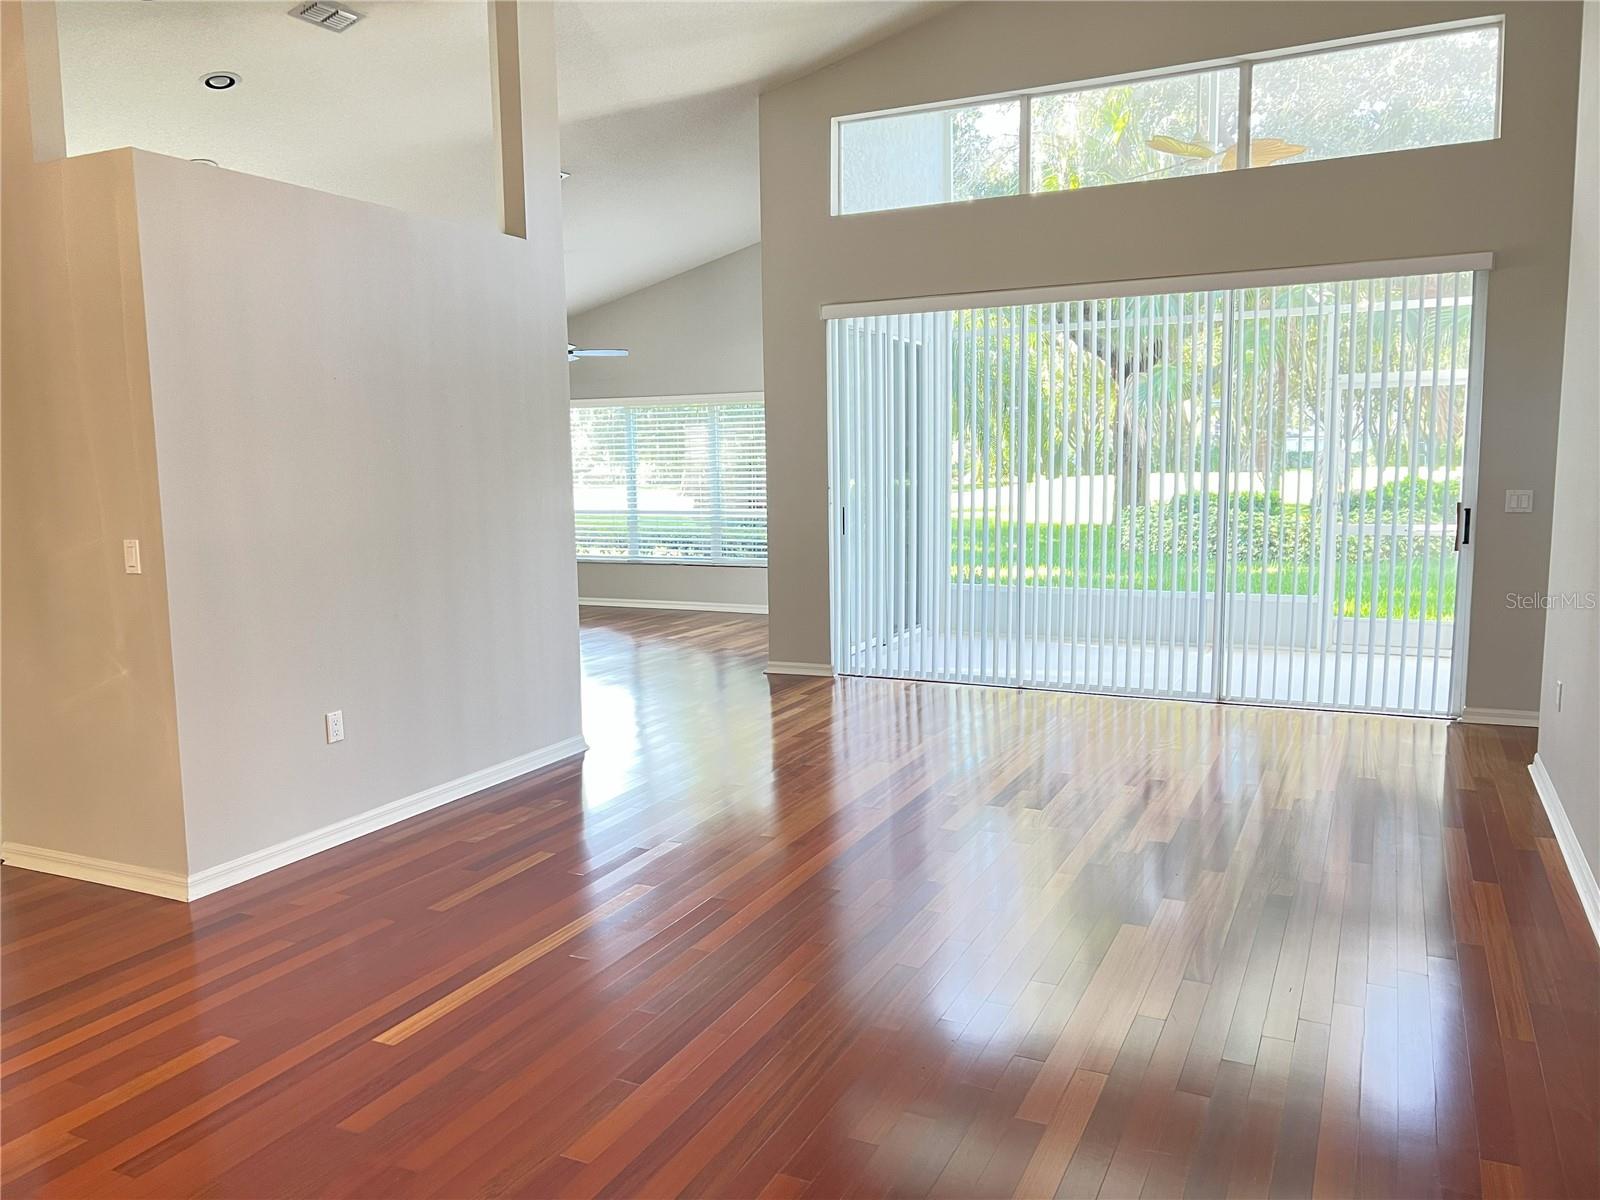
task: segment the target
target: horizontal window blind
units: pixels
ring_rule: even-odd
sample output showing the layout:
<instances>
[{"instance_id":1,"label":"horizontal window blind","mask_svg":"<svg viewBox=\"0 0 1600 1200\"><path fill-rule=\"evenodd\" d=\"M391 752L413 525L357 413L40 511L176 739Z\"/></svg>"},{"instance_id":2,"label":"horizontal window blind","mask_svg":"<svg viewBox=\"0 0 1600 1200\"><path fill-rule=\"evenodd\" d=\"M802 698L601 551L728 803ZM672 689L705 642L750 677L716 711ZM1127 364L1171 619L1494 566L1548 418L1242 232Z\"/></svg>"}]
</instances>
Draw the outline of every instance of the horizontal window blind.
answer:
<instances>
[{"instance_id":1,"label":"horizontal window blind","mask_svg":"<svg viewBox=\"0 0 1600 1200\"><path fill-rule=\"evenodd\" d=\"M766 561L766 516L764 414L761 403L744 400L733 403L590 404L574 408L571 417L577 555L582 559L693 563L762 564Z\"/></svg>"}]
</instances>

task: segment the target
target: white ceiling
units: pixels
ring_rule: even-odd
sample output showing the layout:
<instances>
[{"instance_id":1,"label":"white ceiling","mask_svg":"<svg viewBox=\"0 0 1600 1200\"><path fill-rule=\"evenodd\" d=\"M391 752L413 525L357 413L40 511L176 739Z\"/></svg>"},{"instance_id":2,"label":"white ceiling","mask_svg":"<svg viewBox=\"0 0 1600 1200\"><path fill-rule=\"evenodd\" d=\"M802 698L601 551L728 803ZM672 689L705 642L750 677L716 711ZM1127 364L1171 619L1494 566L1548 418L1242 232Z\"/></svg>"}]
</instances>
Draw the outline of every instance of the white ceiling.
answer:
<instances>
[{"instance_id":1,"label":"white ceiling","mask_svg":"<svg viewBox=\"0 0 1600 1200\"><path fill-rule=\"evenodd\" d=\"M185 158L212 158L222 166L417 211L468 221L496 221L492 124L487 89L487 27L483 9L469 4L380 1L357 6L372 16L345 33L328 32L287 16L292 1L109 0L57 4L68 153L76 154L129 145ZM199 84L202 73L221 70L238 72L242 84L228 92L209 92Z\"/></svg>"},{"instance_id":2,"label":"white ceiling","mask_svg":"<svg viewBox=\"0 0 1600 1200\"><path fill-rule=\"evenodd\" d=\"M564 162L573 175L564 185L569 306L576 312L759 241L757 94L769 84L816 68L926 16L935 6L896 0L727 0L723 3L614 0L557 4L558 67Z\"/></svg>"},{"instance_id":3,"label":"white ceiling","mask_svg":"<svg viewBox=\"0 0 1600 1200\"><path fill-rule=\"evenodd\" d=\"M130 145L180 157L216 159L222 166L455 220L497 222L485 9L471 0L352 0L368 18L341 35L289 18L290 0L105 0L58 5L68 152L77 154ZM564 164L573 174L564 186L569 309L578 312L759 240L756 96L767 84L804 73L921 18L938 6L913 0L574 0L557 4L558 63ZM219 94L202 88L199 76L218 69L239 73L241 86Z\"/></svg>"}]
</instances>

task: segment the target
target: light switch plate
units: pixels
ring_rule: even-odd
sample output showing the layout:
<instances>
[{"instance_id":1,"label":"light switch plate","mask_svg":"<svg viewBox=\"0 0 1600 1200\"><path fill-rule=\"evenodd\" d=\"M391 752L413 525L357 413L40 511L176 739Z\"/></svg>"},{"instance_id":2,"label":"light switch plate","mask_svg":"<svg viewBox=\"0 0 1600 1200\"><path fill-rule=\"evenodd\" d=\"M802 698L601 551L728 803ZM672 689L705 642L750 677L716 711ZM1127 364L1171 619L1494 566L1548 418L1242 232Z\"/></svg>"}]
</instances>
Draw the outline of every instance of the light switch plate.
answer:
<instances>
[{"instance_id":1,"label":"light switch plate","mask_svg":"<svg viewBox=\"0 0 1600 1200\"><path fill-rule=\"evenodd\" d=\"M1505 494L1505 512L1510 513L1532 513L1534 509L1534 494L1532 490L1509 489Z\"/></svg>"}]
</instances>

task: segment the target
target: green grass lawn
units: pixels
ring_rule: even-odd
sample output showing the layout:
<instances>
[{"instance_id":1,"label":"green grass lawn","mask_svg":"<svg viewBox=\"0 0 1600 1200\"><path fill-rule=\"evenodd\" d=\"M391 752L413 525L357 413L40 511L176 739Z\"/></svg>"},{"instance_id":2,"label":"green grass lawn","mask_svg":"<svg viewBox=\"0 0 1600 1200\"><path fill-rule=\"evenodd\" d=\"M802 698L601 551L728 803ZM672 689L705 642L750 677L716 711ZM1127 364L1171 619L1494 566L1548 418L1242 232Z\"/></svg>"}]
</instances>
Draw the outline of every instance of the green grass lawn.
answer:
<instances>
[{"instance_id":1,"label":"green grass lawn","mask_svg":"<svg viewBox=\"0 0 1600 1200\"><path fill-rule=\"evenodd\" d=\"M1202 567L1200 502L1184 499L1124 509L1119 526L1030 523L1019 530L1012 521L966 522L951 526L951 580L1006 585L1020 576L1025 586L1182 591L1210 590L1216 585ZM1396 511L1407 521L1432 521L1431 537L1348 534L1339 540L1345 559L1334 564L1338 615L1352 617L1454 618L1456 560L1442 526L1457 496L1439 486L1424 501L1424 489L1392 484L1351 498L1350 517L1388 525ZM1283 504L1276 496L1239 497L1230 515L1230 542L1239 565L1232 587L1240 593L1311 597L1319 591L1321 539L1309 505ZM702 515L644 514L638 518L639 539L665 561L708 557L710 524ZM618 553L629 533L626 514L578 514L577 539L580 554ZM765 548L765 522L758 517L723 522L722 553ZM1206 505L1205 558L1214 558L1218 518L1214 499Z\"/></svg>"},{"instance_id":2,"label":"green grass lawn","mask_svg":"<svg viewBox=\"0 0 1600 1200\"><path fill-rule=\"evenodd\" d=\"M1214 588L1214 576L1202 572L1198 541L1185 552L1163 547L1143 529L1132 536L1125 527L1120 541L1114 526L1027 524L1021 530L1021 556L1016 551L1017 526L1008 521L992 521L987 525L965 525L959 541L952 537L952 580L1009 584L1020 574L1024 585L1190 591ZM1429 538L1413 538L1408 573L1406 538L1396 544L1394 570L1389 565L1390 538L1378 538L1381 561L1373 564L1370 550L1365 556L1368 566L1358 573L1357 538L1351 537L1344 564L1335 562L1335 579L1340 585L1340 616L1407 616L1414 618L1453 617L1455 594L1455 559L1442 535ZM1307 537L1297 544L1291 535L1281 565L1275 544L1253 545L1254 561L1241 557L1233 586L1237 593L1310 596L1317 593L1319 547ZM1439 550L1445 548L1442 578ZM1160 533L1154 521L1147 528Z\"/></svg>"}]
</instances>

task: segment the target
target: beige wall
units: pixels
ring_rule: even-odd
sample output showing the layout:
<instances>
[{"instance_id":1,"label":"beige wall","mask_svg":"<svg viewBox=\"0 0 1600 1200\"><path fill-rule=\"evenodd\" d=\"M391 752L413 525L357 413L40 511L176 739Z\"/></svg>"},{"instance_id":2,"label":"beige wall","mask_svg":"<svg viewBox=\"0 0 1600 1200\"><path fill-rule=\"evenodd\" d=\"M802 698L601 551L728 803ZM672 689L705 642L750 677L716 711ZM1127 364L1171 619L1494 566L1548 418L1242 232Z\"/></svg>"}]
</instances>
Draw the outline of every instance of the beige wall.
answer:
<instances>
[{"instance_id":1,"label":"beige wall","mask_svg":"<svg viewBox=\"0 0 1600 1200\"><path fill-rule=\"evenodd\" d=\"M1475 570L1467 704L1530 711L1538 704L1542 615L1505 606L1505 593L1533 591L1545 581L1566 284L1579 20L1576 4L1308 3L1291 4L984 3L964 5L761 97L764 356L768 415L772 658L823 663L828 659L827 466L823 303L1493 250L1498 264L1488 287L1479 540ZM1097 189L838 218L829 216L830 118L839 115L1052 84L1505 11L1503 137L1492 142ZM1532 487L1540 498L1535 515L1507 516L1498 499L1510 487Z\"/></svg>"},{"instance_id":2,"label":"beige wall","mask_svg":"<svg viewBox=\"0 0 1600 1200\"><path fill-rule=\"evenodd\" d=\"M580 561L577 572L580 599L636 601L642 604L660 602L675 607L761 611L767 607L766 569L759 566L648 564Z\"/></svg>"},{"instance_id":3,"label":"beige wall","mask_svg":"<svg viewBox=\"0 0 1600 1200\"><path fill-rule=\"evenodd\" d=\"M21 846L138 865L151 872L180 877L187 871L155 451L152 435L131 154L124 151L34 165L18 4L0 5L0 49L4 55L3 217L0 388L3 392L0 603L3 727L0 737L0 822L11 858ZM122 539L141 540L144 574L124 574Z\"/></svg>"},{"instance_id":4,"label":"beige wall","mask_svg":"<svg viewBox=\"0 0 1600 1200\"><path fill-rule=\"evenodd\" d=\"M551 247L142 152L135 156L169 584L191 870L198 871L580 734L560 258ZM348 740L325 745L322 714L342 709Z\"/></svg>"},{"instance_id":5,"label":"beige wall","mask_svg":"<svg viewBox=\"0 0 1600 1200\"><path fill-rule=\"evenodd\" d=\"M569 318L569 339L579 346L627 347L631 354L626 359L594 359L571 365L571 395L576 399L762 391L761 248L756 244Z\"/></svg>"},{"instance_id":6,"label":"beige wall","mask_svg":"<svg viewBox=\"0 0 1600 1200\"><path fill-rule=\"evenodd\" d=\"M1600 160L1600 4L1585 5L1577 165L1575 174L1570 281L1567 293L1566 352L1561 394L1548 594L1558 602L1546 614L1543 688L1540 707L1539 754L1595 875L1600 876L1600 612L1589 606L1600 591L1600 477L1595 469L1600 450ZM1561 709L1556 708L1556 681L1563 683ZM1566 597L1576 598L1576 607L1560 603Z\"/></svg>"},{"instance_id":7,"label":"beige wall","mask_svg":"<svg viewBox=\"0 0 1600 1200\"><path fill-rule=\"evenodd\" d=\"M3 820L7 859L76 875L72 857L95 859L117 882L178 892L191 876L479 773L581 747L552 25L548 6L528 5L519 35L522 62L537 83L521 95L530 236L526 241L131 149L33 166L16 4L4 4L4 371ZM144 575L122 573L122 538L142 539ZM326 745L323 712L343 709L348 740Z\"/></svg>"},{"instance_id":8,"label":"beige wall","mask_svg":"<svg viewBox=\"0 0 1600 1200\"><path fill-rule=\"evenodd\" d=\"M751 246L569 319L569 338L576 345L629 348L627 359L592 359L571 366L571 388L574 399L760 392L763 386L760 246ZM766 569L758 567L686 566L584 562L578 565L579 592L582 597L698 604L766 606Z\"/></svg>"}]
</instances>

